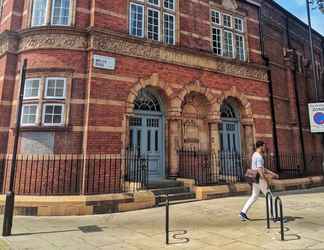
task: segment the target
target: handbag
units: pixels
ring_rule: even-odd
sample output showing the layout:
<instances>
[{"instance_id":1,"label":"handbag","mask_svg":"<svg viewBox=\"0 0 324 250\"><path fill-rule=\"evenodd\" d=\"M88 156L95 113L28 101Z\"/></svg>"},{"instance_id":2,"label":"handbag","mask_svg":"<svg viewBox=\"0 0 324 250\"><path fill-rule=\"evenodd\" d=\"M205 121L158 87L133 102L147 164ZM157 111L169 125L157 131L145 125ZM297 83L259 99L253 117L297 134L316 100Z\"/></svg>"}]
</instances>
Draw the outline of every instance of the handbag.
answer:
<instances>
[{"instance_id":1,"label":"handbag","mask_svg":"<svg viewBox=\"0 0 324 250\"><path fill-rule=\"evenodd\" d=\"M258 176L258 171L256 170L251 169L247 169L247 170L245 174L245 181L250 184L255 183L257 182Z\"/></svg>"}]
</instances>

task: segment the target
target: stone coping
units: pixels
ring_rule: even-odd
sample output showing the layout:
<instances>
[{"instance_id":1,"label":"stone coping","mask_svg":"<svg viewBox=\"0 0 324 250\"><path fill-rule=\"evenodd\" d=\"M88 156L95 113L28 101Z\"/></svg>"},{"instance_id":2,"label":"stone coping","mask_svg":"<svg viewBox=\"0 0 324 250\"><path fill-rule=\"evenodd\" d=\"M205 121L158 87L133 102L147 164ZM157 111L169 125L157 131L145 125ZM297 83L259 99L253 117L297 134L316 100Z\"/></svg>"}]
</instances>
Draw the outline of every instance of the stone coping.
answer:
<instances>
[{"instance_id":1,"label":"stone coping","mask_svg":"<svg viewBox=\"0 0 324 250\"><path fill-rule=\"evenodd\" d=\"M100 214L109 213L122 212L154 207L156 203L154 194L149 191L142 191L134 193L104 194L100 195L61 196L23 196L17 195L15 198L15 215L49 216L61 216L84 215ZM3 213L5 201L5 195L0 195L0 213Z\"/></svg>"},{"instance_id":2,"label":"stone coping","mask_svg":"<svg viewBox=\"0 0 324 250\"><path fill-rule=\"evenodd\" d=\"M188 179L179 178L178 180L183 182L185 186L190 188L194 192L196 193L196 198L199 200L203 200L231 196L245 194L249 194L251 191L251 186L246 183L240 183L225 185L201 186L196 186L194 180ZM321 186L324 186L324 176L314 176L310 177L292 179L272 180L271 185L271 189L274 191L281 191L297 189L304 189Z\"/></svg>"}]
</instances>

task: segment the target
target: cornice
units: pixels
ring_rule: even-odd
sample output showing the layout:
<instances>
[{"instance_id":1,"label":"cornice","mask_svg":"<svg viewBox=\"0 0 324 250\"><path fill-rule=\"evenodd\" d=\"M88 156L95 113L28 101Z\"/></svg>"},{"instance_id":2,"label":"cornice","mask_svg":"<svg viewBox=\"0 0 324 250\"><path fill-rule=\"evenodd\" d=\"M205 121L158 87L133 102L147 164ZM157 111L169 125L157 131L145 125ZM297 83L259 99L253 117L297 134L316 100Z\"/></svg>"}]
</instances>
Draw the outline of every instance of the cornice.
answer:
<instances>
[{"instance_id":1,"label":"cornice","mask_svg":"<svg viewBox=\"0 0 324 250\"><path fill-rule=\"evenodd\" d=\"M90 30L84 31L80 30L56 28L47 29L42 28L23 31L17 34L14 39L8 36L4 39L0 35L0 56L5 53L9 52L18 53L22 53L26 51L42 49L60 49L86 51L91 49L96 51L109 52L117 54L178 65L188 67L206 70L210 71L258 81L267 82L266 66L255 64L238 62L233 60L223 59L212 55L207 52L203 52L175 47L171 46L167 46L138 39L130 38L129 36L116 34L99 30Z\"/></svg>"}]
</instances>

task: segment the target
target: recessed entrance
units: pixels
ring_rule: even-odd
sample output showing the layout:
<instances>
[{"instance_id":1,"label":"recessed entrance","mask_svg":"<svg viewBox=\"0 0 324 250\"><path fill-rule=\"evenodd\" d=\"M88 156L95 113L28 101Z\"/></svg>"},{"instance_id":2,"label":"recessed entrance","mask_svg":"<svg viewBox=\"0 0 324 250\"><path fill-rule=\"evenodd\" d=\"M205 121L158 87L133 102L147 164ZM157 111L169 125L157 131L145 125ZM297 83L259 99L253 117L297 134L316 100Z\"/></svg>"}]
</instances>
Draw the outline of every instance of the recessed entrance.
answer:
<instances>
[{"instance_id":1,"label":"recessed entrance","mask_svg":"<svg viewBox=\"0 0 324 250\"><path fill-rule=\"evenodd\" d=\"M238 113L230 103L224 102L221 107L221 123L219 124L220 142L220 151L223 152L231 152L240 153L241 150L240 145L240 130L239 115Z\"/></svg>"},{"instance_id":2,"label":"recessed entrance","mask_svg":"<svg viewBox=\"0 0 324 250\"><path fill-rule=\"evenodd\" d=\"M164 160L165 162L164 153L164 119L163 108L161 104L161 101L155 91L148 89L141 90L134 103L134 116L130 118L129 125L130 131L129 136L130 148L137 150L141 154L149 158L149 179L162 179L165 175Z\"/></svg>"}]
</instances>

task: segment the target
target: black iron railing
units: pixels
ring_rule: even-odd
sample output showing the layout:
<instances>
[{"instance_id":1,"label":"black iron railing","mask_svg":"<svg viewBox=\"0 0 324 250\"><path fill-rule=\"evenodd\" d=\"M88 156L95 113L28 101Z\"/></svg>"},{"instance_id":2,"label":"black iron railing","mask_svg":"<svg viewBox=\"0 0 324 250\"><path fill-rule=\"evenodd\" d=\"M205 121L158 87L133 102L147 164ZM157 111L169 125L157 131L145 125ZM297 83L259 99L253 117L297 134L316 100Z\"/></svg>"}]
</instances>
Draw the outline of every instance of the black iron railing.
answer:
<instances>
[{"instance_id":1,"label":"black iron railing","mask_svg":"<svg viewBox=\"0 0 324 250\"><path fill-rule=\"evenodd\" d=\"M195 180L197 185L209 185L228 184L240 182L244 182L244 174L247 169L251 167L251 155L232 152L223 152L213 153L206 151L191 149L181 149L177 151L178 157L179 177L193 179ZM297 154L282 153L277 160L272 154L265 155L265 167L278 173L277 164L280 160L280 167L279 175L281 179L305 177L312 175L323 175L323 154L310 154L305 157L305 164L307 167L305 171L302 155Z\"/></svg>"},{"instance_id":2,"label":"black iron railing","mask_svg":"<svg viewBox=\"0 0 324 250\"><path fill-rule=\"evenodd\" d=\"M118 155L19 155L17 159L14 188L17 195L76 195L83 194L87 195L96 194L103 194L129 192L134 192L138 190L146 188L148 181L148 160L131 152L127 152L124 156ZM12 160L10 155L0 157L0 188L2 193L6 192L8 188L9 176Z\"/></svg>"}]
</instances>

